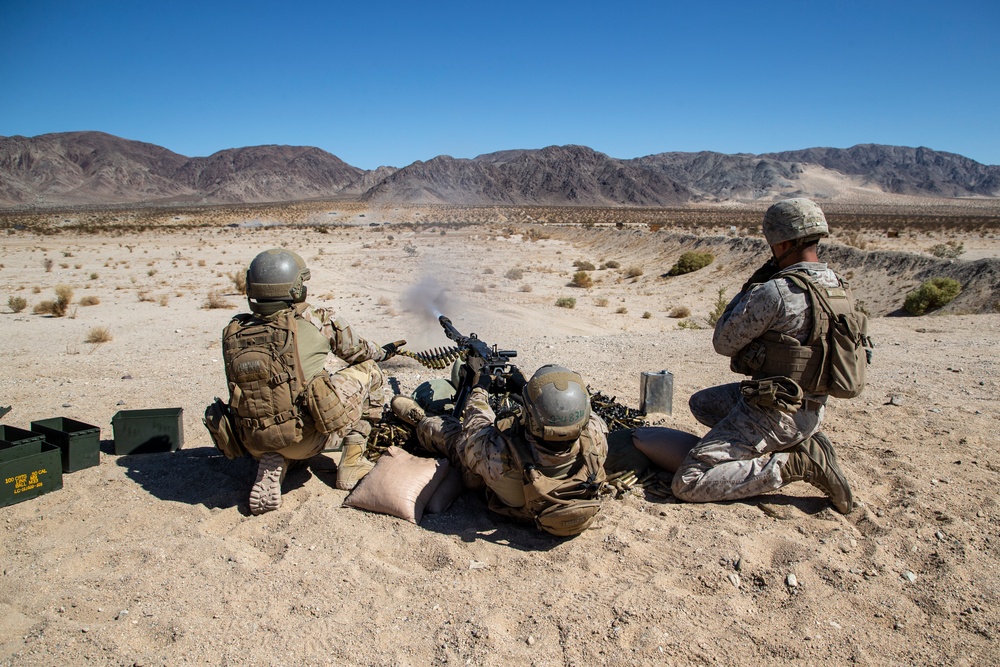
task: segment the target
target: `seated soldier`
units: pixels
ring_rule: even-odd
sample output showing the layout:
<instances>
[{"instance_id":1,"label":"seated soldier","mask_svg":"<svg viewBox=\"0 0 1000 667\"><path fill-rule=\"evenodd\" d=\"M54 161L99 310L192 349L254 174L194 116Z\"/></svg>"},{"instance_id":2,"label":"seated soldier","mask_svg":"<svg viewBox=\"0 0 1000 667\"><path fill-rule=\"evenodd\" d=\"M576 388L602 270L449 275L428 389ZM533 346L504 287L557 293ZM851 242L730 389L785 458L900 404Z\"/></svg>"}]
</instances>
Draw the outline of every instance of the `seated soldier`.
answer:
<instances>
[{"instance_id":1,"label":"seated soldier","mask_svg":"<svg viewBox=\"0 0 1000 667\"><path fill-rule=\"evenodd\" d=\"M310 272L302 258L294 252L278 248L257 254L246 272L246 290L251 313L236 315L224 330L222 339L233 426L247 452L259 461L257 476L249 497L249 510L256 515L279 508L281 500L281 484L290 461L306 460L325 450L342 448L336 483L338 489L350 490L374 465L364 456L372 421L382 418L384 374L376 362L390 358L405 341L380 346L356 335L345 320L306 303L306 285ZM331 351L349 366L331 374L324 367Z\"/></svg>"},{"instance_id":2,"label":"seated soldier","mask_svg":"<svg viewBox=\"0 0 1000 667\"><path fill-rule=\"evenodd\" d=\"M414 399L396 395L391 402L392 410L400 419L414 426L421 445L430 451L444 456L462 472L467 486L486 489L490 510L534 525L557 536L574 535L588 528L599 508L596 497L605 479L603 466L608 453L607 427L601 417L591 412L589 396L581 376L561 366L547 365L537 371L522 388L523 408L520 418L510 417L495 423L496 416L488 401L488 392L492 379L487 372L476 372L473 388L459 418L450 415L429 417Z\"/></svg>"}]
</instances>

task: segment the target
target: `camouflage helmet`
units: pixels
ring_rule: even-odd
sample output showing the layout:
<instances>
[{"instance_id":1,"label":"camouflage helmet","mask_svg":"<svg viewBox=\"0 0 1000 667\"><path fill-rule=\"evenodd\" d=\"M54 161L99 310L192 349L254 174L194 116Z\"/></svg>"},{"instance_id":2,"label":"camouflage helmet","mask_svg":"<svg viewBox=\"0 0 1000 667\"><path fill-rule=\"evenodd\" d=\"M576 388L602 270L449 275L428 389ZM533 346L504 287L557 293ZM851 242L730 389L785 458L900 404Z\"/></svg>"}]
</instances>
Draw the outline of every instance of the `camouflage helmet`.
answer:
<instances>
[{"instance_id":1,"label":"camouflage helmet","mask_svg":"<svg viewBox=\"0 0 1000 667\"><path fill-rule=\"evenodd\" d=\"M310 278L310 272L302 258L296 253L280 248L273 248L260 253L251 262L246 273L246 292L252 310L256 302L288 302L299 303L305 300L306 290L304 282Z\"/></svg>"},{"instance_id":2,"label":"camouflage helmet","mask_svg":"<svg viewBox=\"0 0 1000 667\"><path fill-rule=\"evenodd\" d=\"M764 234L768 244L772 246L785 241L804 239L816 239L829 235L829 228L824 214L817 204L808 198L795 198L779 201L768 208L764 216L762 225Z\"/></svg>"},{"instance_id":3,"label":"camouflage helmet","mask_svg":"<svg viewBox=\"0 0 1000 667\"><path fill-rule=\"evenodd\" d=\"M578 439L591 415L590 399L582 377L577 373L559 365L546 365L537 370L522 390L525 426L529 433L547 443L564 442L568 445Z\"/></svg>"}]
</instances>

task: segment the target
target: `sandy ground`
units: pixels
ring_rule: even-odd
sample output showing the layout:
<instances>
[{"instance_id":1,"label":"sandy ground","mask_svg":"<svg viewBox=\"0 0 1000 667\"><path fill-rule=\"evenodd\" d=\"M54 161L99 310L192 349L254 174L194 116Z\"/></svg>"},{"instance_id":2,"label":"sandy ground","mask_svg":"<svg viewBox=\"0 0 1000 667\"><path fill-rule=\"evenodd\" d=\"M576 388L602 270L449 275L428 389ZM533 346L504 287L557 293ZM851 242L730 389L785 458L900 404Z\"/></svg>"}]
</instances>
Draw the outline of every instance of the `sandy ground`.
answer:
<instances>
[{"instance_id":1,"label":"sandy ground","mask_svg":"<svg viewBox=\"0 0 1000 667\"><path fill-rule=\"evenodd\" d=\"M519 351L518 365L529 373L546 362L576 367L595 388L637 407L640 372L669 369L675 374L674 414L652 416L668 426L704 433L686 410L687 396L702 387L734 380L726 359L712 353L710 329L681 329L668 311L685 306L702 325L721 287L732 294L760 257L670 280L659 278L676 258L675 248L623 244L583 231L535 241L482 229L405 231L362 226L325 234L277 229L214 229L136 237L7 235L0 253L0 296L24 296L26 311L0 313L5 371L0 378L0 404L14 407L3 423L26 428L32 420L63 415L101 427L101 465L65 475L64 489L0 510L0 664L11 665L604 665L989 665L1000 664L1000 508L997 504L1000 346L1000 314L873 318L871 325L878 347L867 390L858 400L832 401L824 429L833 439L861 506L847 517L834 513L817 490L803 483L745 502L697 505L637 495L606 501L596 526L573 540L558 540L494 518L474 493L417 525L340 506L347 494L334 488L333 460L321 458L289 475L280 511L250 517L245 500L256 468L250 460L228 461L213 449L200 420L205 404L225 391L218 334L243 304L230 279L261 249L282 244L300 252L312 267L310 302L335 307L364 335L381 342L405 337L414 351L448 342L413 311L413 286L431 277L447 287L447 312L459 330ZM184 448L176 453L114 456L111 419L119 409L183 407ZM406 358L384 364L398 389L407 393L435 373ZM60 319L30 313L60 283L75 288L69 315ZM621 268L594 271L590 290L567 287L577 260L621 262ZM98 346L83 342L93 328L106 326L114 339ZM226 293L230 308L203 308L210 291ZM885 282L879 288L901 303L901 286ZM573 310L553 306L557 297L577 297ZM625 278L627 268L642 268L642 276Z\"/></svg>"}]
</instances>

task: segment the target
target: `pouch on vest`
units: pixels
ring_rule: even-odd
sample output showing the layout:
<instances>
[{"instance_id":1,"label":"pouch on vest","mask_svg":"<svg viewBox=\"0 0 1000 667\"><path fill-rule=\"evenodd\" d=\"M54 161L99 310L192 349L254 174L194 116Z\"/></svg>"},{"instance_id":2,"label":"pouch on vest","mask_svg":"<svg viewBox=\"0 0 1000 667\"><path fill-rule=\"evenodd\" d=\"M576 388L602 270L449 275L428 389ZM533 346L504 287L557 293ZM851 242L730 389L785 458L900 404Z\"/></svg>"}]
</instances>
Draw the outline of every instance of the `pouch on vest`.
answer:
<instances>
[{"instance_id":1,"label":"pouch on vest","mask_svg":"<svg viewBox=\"0 0 1000 667\"><path fill-rule=\"evenodd\" d=\"M328 373L322 372L308 384L305 394L306 405L314 421L317 431L324 434L338 433L352 423L341 398L335 390Z\"/></svg>"},{"instance_id":2,"label":"pouch on vest","mask_svg":"<svg viewBox=\"0 0 1000 667\"><path fill-rule=\"evenodd\" d=\"M203 421L217 449L229 459L235 459L244 456L246 452L235 431L232 424L229 406L216 396L214 401L207 406Z\"/></svg>"}]
</instances>

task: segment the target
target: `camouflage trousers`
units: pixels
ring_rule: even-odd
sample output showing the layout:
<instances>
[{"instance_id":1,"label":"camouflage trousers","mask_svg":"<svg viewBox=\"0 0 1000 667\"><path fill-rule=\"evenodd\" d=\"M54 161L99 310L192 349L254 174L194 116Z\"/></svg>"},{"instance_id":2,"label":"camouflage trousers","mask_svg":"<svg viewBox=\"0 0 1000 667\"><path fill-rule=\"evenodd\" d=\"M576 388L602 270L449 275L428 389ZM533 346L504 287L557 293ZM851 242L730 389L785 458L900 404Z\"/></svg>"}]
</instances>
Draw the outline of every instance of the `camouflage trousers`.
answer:
<instances>
[{"instance_id":1,"label":"camouflage trousers","mask_svg":"<svg viewBox=\"0 0 1000 667\"><path fill-rule=\"evenodd\" d=\"M462 472L464 486L469 489L479 489L485 487L485 482L481 476L470 470L465 462L465 452L468 442L459 419L450 415L426 417L419 422L416 428L417 439L421 446L431 452L447 458L450 464Z\"/></svg>"},{"instance_id":2,"label":"camouflage trousers","mask_svg":"<svg viewBox=\"0 0 1000 667\"><path fill-rule=\"evenodd\" d=\"M712 428L688 454L673 478L672 491L677 498L691 502L713 502L751 497L778 489L783 485L780 469L789 456L784 452L810 437L820 428L825 408L809 409L803 407L791 414L772 408L763 408L747 403L740 392L739 382L700 390L689 399L689 406L696 420Z\"/></svg>"},{"instance_id":3,"label":"camouflage trousers","mask_svg":"<svg viewBox=\"0 0 1000 667\"><path fill-rule=\"evenodd\" d=\"M385 374L375 361L369 360L340 369L331 375L331 380L337 394L342 400L344 408L352 422L338 433L324 434L316 430L310 418L303 420L302 435L298 442L277 451L287 460L305 460L324 451L336 451L341 448L344 438L356 435L366 440L374 422L381 420L384 401ZM249 453L258 459L263 452L252 451L248 446Z\"/></svg>"}]
</instances>

